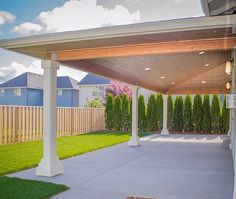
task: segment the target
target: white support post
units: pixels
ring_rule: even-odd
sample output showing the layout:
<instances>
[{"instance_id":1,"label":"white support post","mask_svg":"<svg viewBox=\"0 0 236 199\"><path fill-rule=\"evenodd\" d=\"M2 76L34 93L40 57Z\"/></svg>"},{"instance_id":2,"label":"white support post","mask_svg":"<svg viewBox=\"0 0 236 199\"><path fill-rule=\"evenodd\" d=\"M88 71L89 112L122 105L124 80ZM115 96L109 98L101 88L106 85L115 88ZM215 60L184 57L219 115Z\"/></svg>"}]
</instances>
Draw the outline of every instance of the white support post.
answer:
<instances>
[{"instance_id":1,"label":"white support post","mask_svg":"<svg viewBox=\"0 0 236 199\"><path fill-rule=\"evenodd\" d=\"M169 135L169 131L167 126L167 122L168 108L168 102L167 104L168 97L167 95L163 95L163 127L161 133L161 135Z\"/></svg>"},{"instance_id":2,"label":"white support post","mask_svg":"<svg viewBox=\"0 0 236 199\"><path fill-rule=\"evenodd\" d=\"M44 70L43 93L43 100L44 108L43 112L44 120L44 140L43 153L43 157L41 161L36 169L36 175L50 177L64 173L63 172L63 167L62 163L58 160L56 152L56 107L57 101L56 102L57 79L57 71L59 68L59 63L55 61L45 60L41 64Z\"/></svg>"},{"instance_id":3,"label":"white support post","mask_svg":"<svg viewBox=\"0 0 236 199\"><path fill-rule=\"evenodd\" d=\"M139 146L140 144L139 145L138 130L138 87L136 86L132 86L132 136L128 143L129 146Z\"/></svg>"}]
</instances>

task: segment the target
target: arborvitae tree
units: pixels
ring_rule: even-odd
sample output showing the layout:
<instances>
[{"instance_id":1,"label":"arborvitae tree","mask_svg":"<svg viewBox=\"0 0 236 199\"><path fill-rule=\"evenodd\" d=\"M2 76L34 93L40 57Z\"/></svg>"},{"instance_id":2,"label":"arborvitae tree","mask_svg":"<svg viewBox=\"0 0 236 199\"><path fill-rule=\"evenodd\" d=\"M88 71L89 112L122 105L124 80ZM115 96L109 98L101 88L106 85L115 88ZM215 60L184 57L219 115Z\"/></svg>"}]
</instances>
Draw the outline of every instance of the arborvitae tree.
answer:
<instances>
[{"instance_id":1,"label":"arborvitae tree","mask_svg":"<svg viewBox=\"0 0 236 199\"><path fill-rule=\"evenodd\" d=\"M151 131L155 131L156 129L156 111L157 113L156 99L154 94L151 94L148 100L147 109L147 130Z\"/></svg>"},{"instance_id":2,"label":"arborvitae tree","mask_svg":"<svg viewBox=\"0 0 236 199\"><path fill-rule=\"evenodd\" d=\"M201 95L195 95L194 99L193 108L193 128L195 132L201 132L202 124L202 99Z\"/></svg>"},{"instance_id":3,"label":"arborvitae tree","mask_svg":"<svg viewBox=\"0 0 236 199\"><path fill-rule=\"evenodd\" d=\"M159 132L162 128L163 126L163 99L162 94L157 94L156 101L157 110L156 115L157 113L156 117L157 121L156 119L156 128Z\"/></svg>"},{"instance_id":4,"label":"arborvitae tree","mask_svg":"<svg viewBox=\"0 0 236 199\"><path fill-rule=\"evenodd\" d=\"M210 106L210 100L209 95L204 95L203 104L203 115L202 119L203 117L202 122L202 131L206 133L210 133L211 131L211 121Z\"/></svg>"},{"instance_id":5,"label":"arborvitae tree","mask_svg":"<svg viewBox=\"0 0 236 199\"><path fill-rule=\"evenodd\" d=\"M115 97L114 104L114 124L115 130L121 130L122 128L122 101L120 96L119 95Z\"/></svg>"},{"instance_id":6,"label":"arborvitae tree","mask_svg":"<svg viewBox=\"0 0 236 199\"><path fill-rule=\"evenodd\" d=\"M173 114L174 110L172 97L170 94L168 97L168 110L167 121L168 119L167 123L169 131L172 131L173 129Z\"/></svg>"},{"instance_id":7,"label":"arborvitae tree","mask_svg":"<svg viewBox=\"0 0 236 199\"><path fill-rule=\"evenodd\" d=\"M182 132L183 130L183 98L180 96L178 96L175 101L174 112L174 120L173 118L174 124L174 130L178 132Z\"/></svg>"},{"instance_id":8,"label":"arborvitae tree","mask_svg":"<svg viewBox=\"0 0 236 199\"><path fill-rule=\"evenodd\" d=\"M224 96L223 107L222 107L221 122L221 133L225 133L224 134L228 133L229 127L230 113L230 109L226 108L226 96Z\"/></svg>"},{"instance_id":9,"label":"arborvitae tree","mask_svg":"<svg viewBox=\"0 0 236 199\"><path fill-rule=\"evenodd\" d=\"M112 94L108 94L106 102L105 111L105 119L106 129L111 130L114 128L113 124L114 116L113 118L114 114L113 116L114 111L113 96Z\"/></svg>"},{"instance_id":10,"label":"arborvitae tree","mask_svg":"<svg viewBox=\"0 0 236 199\"><path fill-rule=\"evenodd\" d=\"M129 98L127 94L125 92L122 98L122 129L126 131L129 129L130 123L130 107Z\"/></svg>"},{"instance_id":11,"label":"arborvitae tree","mask_svg":"<svg viewBox=\"0 0 236 199\"><path fill-rule=\"evenodd\" d=\"M184 131L187 132L191 132L192 130L192 104L191 97L188 95L187 95L184 102L184 106L183 121Z\"/></svg>"},{"instance_id":12,"label":"arborvitae tree","mask_svg":"<svg viewBox=\"0 0 236 199\"><path fill-rule=\"evenodd\" d=\"M142 131L146 130L146 106L144 100L144 96L142 95L140 95L138 99L138 127L140 131Z\"/></svg>"},{"instance_id":13,"label":"arborvitae tree","mask_svg":"<svg viewBox=\"0 0 236 199\"><path fill-rule=\"evenodd\" d=\"M220 106L219 99L217 95L213 95L212 103L211 108L211 131L214 133L219 133L220 131Z\"/></svg>"}]
</instances>

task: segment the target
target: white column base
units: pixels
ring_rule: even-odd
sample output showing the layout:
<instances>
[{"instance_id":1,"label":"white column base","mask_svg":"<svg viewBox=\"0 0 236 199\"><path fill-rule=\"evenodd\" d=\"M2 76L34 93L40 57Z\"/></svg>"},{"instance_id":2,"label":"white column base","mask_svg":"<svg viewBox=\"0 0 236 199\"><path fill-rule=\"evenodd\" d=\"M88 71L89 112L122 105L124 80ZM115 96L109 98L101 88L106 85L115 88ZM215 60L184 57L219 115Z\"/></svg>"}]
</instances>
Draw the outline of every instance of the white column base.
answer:
<instances>
[{"instance_id":1,"label":"white column base","mask_svg":"<svg viewBox=\"0 0 236 199\"><path fill-rule=\"evenodd\" d=\"M161 132L161 135L165 135L163 136L169 135L169 132L167 128L163 128Z\"/></svg>"},{"instance_id":2,"label":"white column base","mask_svg":"<svg viewBox=\"0 0 236 199\"><path fill-rule=\"evenodd\" d=\"M133 137L129 140L128 145L128 146L133 147L140 146L140 139L138 137L134 138Z\"/></svg>"},{"instance_id":3,"label":"white column base","mask_svg":"<svg viewBox=\"0 0 236 199\"><path fill-rule=\"evenodd\" d=\"M64 169L62 164L58 159L56 156L53 160L51 160L43 158L36 169L36 174L37 176L41 176L52 177L58 175L63 174Z\"/></svg>"}]
</instances>

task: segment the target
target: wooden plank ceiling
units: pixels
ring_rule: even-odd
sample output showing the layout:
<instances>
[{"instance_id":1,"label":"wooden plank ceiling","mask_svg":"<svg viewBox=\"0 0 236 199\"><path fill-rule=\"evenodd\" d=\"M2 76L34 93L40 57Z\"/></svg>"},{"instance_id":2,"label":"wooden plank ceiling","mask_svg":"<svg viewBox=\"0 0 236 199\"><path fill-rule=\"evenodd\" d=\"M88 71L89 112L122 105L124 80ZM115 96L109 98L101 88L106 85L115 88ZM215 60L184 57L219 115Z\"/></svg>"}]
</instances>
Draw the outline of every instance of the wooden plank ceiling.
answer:
<instances>
[{"instance_id":1,"label":"wooden plank ceiling","mask_svg":"<svg viewBox=\"0 0 236 199\"><path fill-rule=\"evenodd\" d=\"M222 51L209 51L199 55L199 52L178 53L172 54L150 55L132 56L108 58L104 58L72 61L63 61L62 63L81 69L85 71L94 73L112 78L133 84L136 84L142 87L159 92L176 94L197 93L227 93L225 86L225 82L230 80L231 77L225 74L225 67L224 65L226 61L231 59L231 50L226 50Z\"/></svg>"}]
</instances>

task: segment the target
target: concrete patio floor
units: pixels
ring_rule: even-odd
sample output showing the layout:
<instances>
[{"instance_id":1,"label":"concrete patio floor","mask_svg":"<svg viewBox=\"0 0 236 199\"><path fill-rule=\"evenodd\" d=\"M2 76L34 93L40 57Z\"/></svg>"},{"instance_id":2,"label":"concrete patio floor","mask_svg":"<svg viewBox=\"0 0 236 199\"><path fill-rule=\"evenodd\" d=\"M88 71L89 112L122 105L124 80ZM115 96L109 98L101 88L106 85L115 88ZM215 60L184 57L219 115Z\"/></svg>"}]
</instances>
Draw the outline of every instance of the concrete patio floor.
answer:
<instances>
[{"instance_id":1,"label":"concrete patio floor","mask_svg":"<svg viewBox=\"0 0 236 199\"><path fill-rule=\"evenodd\" d=\"M159 135L155 135L143 138L140 147L128 147L126 143L121 144L74 157L63 161L65 171L63 175L57 176L52 178L40 177L35 176L35 168L12 174L9 176L53 182L68 185L71 189L53 198L66 199L124 199L130 195L153 197L161 199L232 199L233 187L233 169L231 152L222 145L222 137L211 135L173 135L162 137Z\"/></svg>"}]
</instances>

